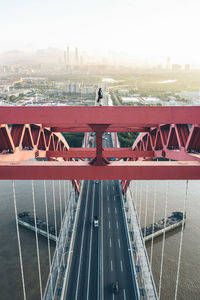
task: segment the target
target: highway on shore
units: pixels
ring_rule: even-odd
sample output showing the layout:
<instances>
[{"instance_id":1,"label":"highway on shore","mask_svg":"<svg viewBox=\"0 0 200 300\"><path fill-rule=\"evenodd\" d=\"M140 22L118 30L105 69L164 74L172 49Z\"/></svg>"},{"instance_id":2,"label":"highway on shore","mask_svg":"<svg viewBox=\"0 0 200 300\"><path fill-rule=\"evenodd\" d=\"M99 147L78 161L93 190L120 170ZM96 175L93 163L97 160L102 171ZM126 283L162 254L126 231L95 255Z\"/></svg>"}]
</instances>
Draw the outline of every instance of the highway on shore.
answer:
<instances>
[{"instance_id":1,"label":"highway on shore","mask_svg":"<svg viewBox=\"0 0 200 300\"><path fill-rule=\"evenodd\" d=\"M132 269L130 261L130 249L129 249L121 196L120 186L118 181L91 181L83 182L81 201L76 231L69 277L65 295L67 300L118 300L127 300L138 299L136 293L135 280L132 274ZM103 139L103 147L111 147L111 134L105 133ZM114 281L119 281L119 293L113 293L112 289L112 285ZM99 216L99 227L94 227L93 222L94 216Z\"/></svg>"}]
</instances>

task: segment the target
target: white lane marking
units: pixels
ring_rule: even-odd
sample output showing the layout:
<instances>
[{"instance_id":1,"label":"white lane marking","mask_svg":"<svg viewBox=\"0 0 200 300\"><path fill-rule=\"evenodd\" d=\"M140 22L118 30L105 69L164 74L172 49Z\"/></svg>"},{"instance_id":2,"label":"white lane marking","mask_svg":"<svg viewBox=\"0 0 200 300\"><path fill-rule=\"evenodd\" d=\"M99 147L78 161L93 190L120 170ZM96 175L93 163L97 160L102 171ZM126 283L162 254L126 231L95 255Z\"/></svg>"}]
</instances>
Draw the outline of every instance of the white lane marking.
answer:
<instances>
[{"instance_id":1,"label":"white lane marking","mask_svg":"<svg viewBox=\"0 0 200 300\"><path fill-rule=\"evenodd\" d=\"M121 247L120 243L120 239L118 239L118 241L119 249Z\"/></svg>"},{"instance_id":2,"label":"white lane marking","mask_svg":"<svg viewBox=\"0 0 200 300\"><path fill-rule=\"evenodd\" d=\"M122 260L120 260L121 273L122 271L123 273L123 267Z\"/></svg>"},{"instance_id":3,"label":"white lane marking","mask_svg":"<svg viewBox=\"0 0 200 300\"><path fill-rule=\"evenodd\" d=\"M108 213L110 213L110 208L108 206Z\"/></svg>"},{"instance_id":4,"label":"white lane marking","mask_svg":"<svg viewBox=\"0 0 200 300\"><path fill-rule=\"evenodd\" d=\"M115 214L117 214L117 210L115 206Z\"/></svg>"},{"instance_id":5,"label":"white lane marking","mask_svg":"<svg viewBox=\"0 0 200 300\"><path fill-rule=\"evenodd\" d=\"M118 224L118 220L116 223L117 229L119 228Z\"/></svg>"},{"instance_id":6,"label":"white lane marking","mask_svg":"<svg viewBox=\"0 0 200 300\"><path fill-rule=\"evenodd\" d=\"M116 197L114 195L114 201L116 201Z\"/></svg>"},{"instance_id":7,"label":"white lane marking","mask_svg":"<svg viewBox=\"0 0 200 300\"><path fill-rule=\"evenodd\" d=\"M113 300L115 299L114 294L113 292L112 297Z\"/></svg>"},{"instance_id":8,"label":"white lane marking","mask_svg":"<svg viewBox=\"0 0 200 300\"><path fill-rule=\"evenodd\" d=\"M85 232L86 216L87 209L88 205L89 191L89 182L88 180L88 185L86 197L86 202L84 216L84 220L83 229L81 241L81 249L79 259L78 275L76 289L75 300L77 300L78 294L79 283L80 273L81 262L82 258L83 244L83 240Z\"/></svg>"},{"instance_id":9,"label":"white lane marking","mask_svg":"<svg viewBox=\"0 0 200 300\"><path fill-rule=\"evenodd\" d=\"M107 186L107 193L108 191L108 184Z\"/></svg>"},{"instance_id":10,"label":"white lane marking","mask_svg":"<svg viewBox=\"0 0 200 300\"><path fill-rule=\"evenodd\" d=\"M111 259L111 271L113 271L113 264Z\"/></svg>"},{"instance_id":11,"label":"white lane marking","mask_svg":"<svg viewBox=\"0 0 200 300\"><path fill-rule=\"evenodd\" d=\"M111 228L110 221L109 222L109 230Z\"/></svg>"},{"instance_id":12,"label":"white lane marking","mask_svg":"<svg viewBox=\"0 0 200 300\"><path fill-rule=\"evenodd\" d=\"M110 240L110 247L112 247L111 237Z\"/></svg>"},{"instance_id":13,"label":"white lane marking","mask_svg":"<svg viewBox=\"0 0 200 300\"><path fill-rule=\"evenodd\" d=\"M101 257L101 263L102 271L101 278L102 276L101 284L102 296L102 300L104 300L104 265L103 256L104 258L103 251L104 253L103 248L104 248L103 241L103 229L104 231L103 222L104 218L103 217L103 203L102 199L103 191L103 183L102 185L100 180L100 186L99 201L100 207L101 223L101 242L100 240L101 252L102 256ZM99 280L98 281L99 283Z\"/></svg>"},{"instance_id":14,"label":"white lane marking","mask_svg":"<svg viewBox=\"0 0 200 300\"><path fill-rule=\"evenodd\" d=\"M113 192L114 190L114 185L113 187Z\"/></svg>"},{"instance_id":15,"label":"white lane marking","mask_svg":"<svg viewBox=\"0 0 200 300\"><path fill-rule=\"evenodd\" d=\"M126 300L126 293L124 288L123 290L124 300Z\"/></svg>"},{"instance_id":16,"label":"white lane marking","mask_svg":"<svg viewBox=\"0 0 200 300\"><path fill-rule=\"evenodd\" d=\"M93 230L93 226L92 221L93 223L94 207L95 192L95 188L94 188L95 186L93 185L93 190L92 205L92 218L90 226L91 226L90 237L90 241L89 256L89 262L88 275L87 290L87 300L89 300L89 291L90 285L89 287L90 274L91 262L91 258L92 242Z\"/></svg>"}]
</instances>

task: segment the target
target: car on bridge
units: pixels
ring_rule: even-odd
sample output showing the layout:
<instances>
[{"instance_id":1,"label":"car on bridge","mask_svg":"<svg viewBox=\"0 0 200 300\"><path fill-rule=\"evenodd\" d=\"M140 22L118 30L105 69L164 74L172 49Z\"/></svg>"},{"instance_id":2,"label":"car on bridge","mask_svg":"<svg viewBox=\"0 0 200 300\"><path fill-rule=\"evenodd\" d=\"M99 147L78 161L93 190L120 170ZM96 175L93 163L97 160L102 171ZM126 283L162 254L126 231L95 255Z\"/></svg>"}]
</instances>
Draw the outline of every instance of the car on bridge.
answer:
<instances>
[{"instance_id":1,"label":"car on bridge","mask_svg":"<svg viewBox=\"0 0 200 300\"><path fill-rule=\"evenodd\" d=\"M93 223L94 228L95 227L99 227L99 220L97 216L94 216Z\"/></svg>"},{"instance_id":2,"label":"car on bridge","mask_svg":"<svg viewBox=\"0 0 200 300\"><path fill-rule=\"evenodd\" d=\"M113 293L117 294L119 291L119 282L118 281L114 281L112 284L112 293Z\"/></svg>"}]
</instances>

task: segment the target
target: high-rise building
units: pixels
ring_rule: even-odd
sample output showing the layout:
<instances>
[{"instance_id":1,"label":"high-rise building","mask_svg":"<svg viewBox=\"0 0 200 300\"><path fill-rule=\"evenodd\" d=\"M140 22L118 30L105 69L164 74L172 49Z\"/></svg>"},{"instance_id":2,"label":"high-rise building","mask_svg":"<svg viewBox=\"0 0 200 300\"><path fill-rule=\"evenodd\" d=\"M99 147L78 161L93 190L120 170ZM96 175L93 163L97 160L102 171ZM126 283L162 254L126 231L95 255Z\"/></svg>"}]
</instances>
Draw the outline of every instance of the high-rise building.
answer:
<instances>
[{"instance_id":1,"label":"high-rise building","mask_svg":"<svg viewBox=\"0 0 200 300\"><path fill-rule=\"evenodd\" d=\"M70 56L69 51L69 47L67 47L67 67L69 70L70 63L70 61L69 54Z\"/></svg>"},{"instance_id":2,"label":"high-rise building","mask_svg":"<svg viewBox=\"0 0 200 300\"><path fill-rule=\"evenodd\" d=\"M78 48L75 48L75 64L78 68L79 64L79 59L78 52Z\"/></svg>"},{"instance_id":3,"label":"high-rise building","mask_svg":"<svg viewBox=\"0 0 200 300\"><path fill-rule=\"evenodd\" d=\"M66 51L64 51L64 69L66 69Z\"/></svg>"},{"instance_id":4,"label":"high-rise building","mask_svg":"<svg viewBox=\"0 0 200 300\"><path fill-rule=\"evenodd\" d=\"M181 71L181 65L179 64L172 64L172 71L179 72L177 71Z\"/></svg>"},{"instance_id":5,"label":"high-rise building","mask_svg":"<svg viewBox=\"0 0 200 300\"><path fill-rule=\"evenodd\" d=\"M82 67L83 63L83 56L80 56L80 64Z\"/></svg>"},{"instance_id":6,"label":"high-rise building","mask_svg":"<svg viewBox=\"0 0 200 300\"><path fill-rule=\"evenodd\" d=\"M169 70L171 69L171 58L172 57L168 56L166 62L166 69Z\"/></svg>"},{"instance_id":7,"label":"high-rise building","mask_svg":"<svg viewBox=\"0 0 200 300\"><path fill-rule=\"evenodd\" d=\"M190 70L190 64L185 64L184 67L184 71L189 72Z\"/></svg>"}]
</instances>

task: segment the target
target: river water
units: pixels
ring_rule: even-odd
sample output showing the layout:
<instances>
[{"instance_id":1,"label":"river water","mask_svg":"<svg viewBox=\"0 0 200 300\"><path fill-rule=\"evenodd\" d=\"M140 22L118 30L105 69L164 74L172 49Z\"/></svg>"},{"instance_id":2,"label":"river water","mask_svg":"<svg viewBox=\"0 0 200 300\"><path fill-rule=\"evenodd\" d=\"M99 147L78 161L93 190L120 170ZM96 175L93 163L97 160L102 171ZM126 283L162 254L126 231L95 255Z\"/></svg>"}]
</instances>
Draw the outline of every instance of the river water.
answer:
<instances>
[{"instance_id":1,"label":"river water","mask_svg":"<svg viewBox=\"0 0 200 300\"><path fill-rule=\"evenodd\" d=\"M186 222L184 230L182 251L180 269L180 274L178 288L178 295L177 299L186 300L190 300L200 299L200 181L189 181L188 186L188 195L186 199ZM134 184L134 192L137 209L142 227L145 223L145 214L146 188L148 188L148 202L147 225L153 223L153 218L154 196L155 198L155 222L165 217L165 206L167 186L167 181L136 181ZM176 230L166 235L163 271L161 290L161 299L174 299L176 282L178 256L181 232L181 229ZM168 203L167 216L171 215L172 211L183 211L184 205L184 199L186 196L186 181L169 181L169 192L167 204ZM156 239L153 245L153 252L152 269L156 286L158 291L159 284L161 257L162 241L162 237L157 239ZM150 259L151 247L151 241L147 245L147 251Z\"/></svg>"},{"instance_id":2,"label":"river water","mask_svg":"<svg viewBox=\"0 0 200 300\"><path fill-rule=\"evenodd\" d=\"M0 300L19 300L23 299L21 277L14 210L12 186L12 181L0 181L0 220L1 224L0 237ZM181 260L178 299L193 299L191 300L200 299L200 181L189 181L188 194L186 205L187 216L186 225L184 229L183 246ZM165 199L167 181L136 181L134 184L134 192L138 213L141 218L141 225L144 226L145 212L146 188L148 185L148 205L147 224L151 224L153 217L153 202L155 197L156 201L155 210L155 220L163 219L164 215ZM21 227L20 232L25 280L27 299L35 300L40 298L35 238L35 234ZM164 263L161 295L161 299L174 299L176 279L178 254L180 237L180 229L167 235L165 245ZM172 211L177 210L182 211L186 187L185 181L170 181L169 185L168 206L167 215L170 215ZM33 212L31 181L15 181L18 212L25 211ZM39 237L39 244L42 275L42 284L44 289L49 270L47 240L43 237ZM156 285L158 289L161 257L162 238L158 238L154 243L153 250L153 263L152 268ZM35 182L35 195L37 216L45 221L44 188L42 180ZM47 182L48 215L50 224L54 225L53 210L52 182ZM55 181L55 188L57 216L58 228L60 225L59 182ZM62 210L64 207L64 185L61 181L62 199ZM147 249L149 256L151 251L151 244L147 244ZM51 253L53 253L55 247L54 242L51 242ZM69 187L66 194L69 195Z\"/></svg>"},{"instance_id":3,"label":"river water","mask_svg":"<svg viewBox=\"0 0 200 300\"><path fill-rule=\"evenodd\" d=\"M0 235L0 300L22 300L23 298L21 274L19 260L19 256L17 239L15 218L13 197L12 182L10 181L0 181L0 222L1 226ZM31 299L32 300L40 299L39 288L39 281L37 259L35 237L35 233L23 228L20 228L20 234L22 249L22 253L24 272L27 300ZM33 216L32 188L31 181L15 181L16 193L16 199L18 212L30 211ZM65 187L63 182L59 185L58 181L55 181L56 216L58 230L59 230L61 221L60 215L60 207L62 208L62 212L64 212L64 192L66 189L66 196L68 196L70 192L70 187L69 182L65 182ZM47 239L39 236L39 247L41 266L42 280L43 290L44 290L49 270ZM45 221L45 216L44 185L43 181L35 181L35 199L37 216L41 219ZM54 225L53 197L52 188L52 182L47 181L47 199L49 224ZM55 243L51 241L51 254L52 256L55 248ZM59 186L61 186L61 203L60 201Z\"/></svg>"}]
</instances>

